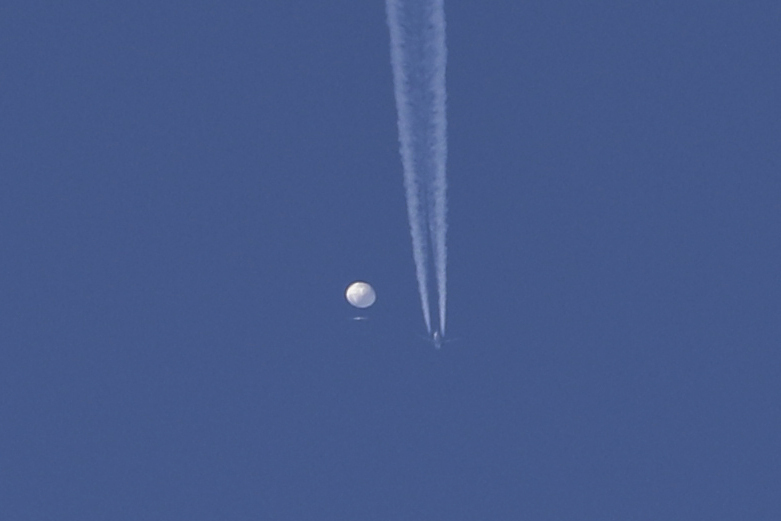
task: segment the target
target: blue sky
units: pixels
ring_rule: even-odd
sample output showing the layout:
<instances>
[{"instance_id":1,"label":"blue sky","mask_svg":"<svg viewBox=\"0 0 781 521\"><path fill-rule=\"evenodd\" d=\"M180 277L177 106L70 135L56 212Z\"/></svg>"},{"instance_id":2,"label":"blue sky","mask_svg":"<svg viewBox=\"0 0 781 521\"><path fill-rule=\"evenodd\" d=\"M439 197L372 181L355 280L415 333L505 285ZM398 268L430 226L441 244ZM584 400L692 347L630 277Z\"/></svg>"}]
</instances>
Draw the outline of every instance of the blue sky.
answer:
<instances>
[{"instance_id":1,"label":"blue sky","mask_svg":"<svg viewBox=\"0 0 781 521\"><path fill-rule=\"evenodd\" d=\"M9 3L0 10L0 229L3 239L0 276L0 501L6 520L204 519L520 519L539 520L778 519L780 480L781 202L780 6L775 2L611 2L447 2L449 159L449 334L460 339L436 352L424 339L407 223L383 2L259 2ZM342 291L354 279L370 280L379 294L368 321L354 322Z\"/></svg>"}]
</instances>

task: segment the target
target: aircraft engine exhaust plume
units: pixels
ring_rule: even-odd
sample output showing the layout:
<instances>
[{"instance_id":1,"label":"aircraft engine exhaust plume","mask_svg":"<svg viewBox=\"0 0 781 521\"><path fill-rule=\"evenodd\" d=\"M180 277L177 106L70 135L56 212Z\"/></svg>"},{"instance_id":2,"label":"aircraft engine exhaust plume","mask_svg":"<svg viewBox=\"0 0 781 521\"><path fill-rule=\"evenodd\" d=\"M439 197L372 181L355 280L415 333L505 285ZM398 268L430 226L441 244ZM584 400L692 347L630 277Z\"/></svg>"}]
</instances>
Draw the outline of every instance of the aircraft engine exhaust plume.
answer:
<instances>
[{"instance_id":1,"label":"aircraft engine exhaust plume","mask_svg":"<svg viewBox=\"0 0 781 521\"><path fill-rule=\"evenodd\" d=\"M446 212L446 158L447 154L445 73L446 59L444 0L386 0L386 8L391 40L391 59L398 116L399 137L414 259L424 319L428 333L432 333L429 293L430 272L433 268L438 298L438 334L444 338L446 318Z\"/></svg>"}]
</instances>

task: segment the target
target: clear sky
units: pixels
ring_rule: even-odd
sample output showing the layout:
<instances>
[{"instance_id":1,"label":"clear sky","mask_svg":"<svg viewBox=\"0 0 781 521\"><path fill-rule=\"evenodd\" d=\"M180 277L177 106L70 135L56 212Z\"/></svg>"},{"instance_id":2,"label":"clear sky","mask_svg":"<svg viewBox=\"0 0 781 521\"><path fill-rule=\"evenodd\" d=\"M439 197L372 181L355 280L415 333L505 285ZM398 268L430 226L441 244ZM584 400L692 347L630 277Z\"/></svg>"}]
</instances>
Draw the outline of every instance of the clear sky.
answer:
<instances>
[{"instance_id":1,"label":"clear sky","mask_svg":"<svg viewBox=\"0 0 781 521\"><path fill-rule=\"evenodd\" d=\"M781 202L781 4L776 1L542 2L447 2L449 159L449 334L459 339L436 351L424 339L405 206L384 5L381 0L56 2L10 0L0 8L0 498L3 520L21 520L781 520ZM354 279L369 280L379 296L366 321L355 321L342 291Z\"/></svg>"}]
</instances>

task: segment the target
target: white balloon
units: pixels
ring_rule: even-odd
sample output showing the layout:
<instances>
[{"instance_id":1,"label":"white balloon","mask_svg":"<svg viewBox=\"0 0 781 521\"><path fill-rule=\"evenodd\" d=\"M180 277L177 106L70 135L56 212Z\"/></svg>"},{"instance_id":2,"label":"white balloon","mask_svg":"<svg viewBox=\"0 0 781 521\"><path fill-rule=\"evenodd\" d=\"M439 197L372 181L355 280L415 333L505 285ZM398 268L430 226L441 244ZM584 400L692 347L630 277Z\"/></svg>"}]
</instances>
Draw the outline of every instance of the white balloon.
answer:
<instances>
[{"instance_id":1,"label":"white balloon","mask_svg":"<svg viewBox=\"0 0 781 521\"><path fill-rule=\"evenodd\" d=\"M358 308L367 308L374 304L376 300L376 293L370 284L361 281L357 281L348 286L345 293L345 297L350 304Z\"/></svg>"}]
</instances>

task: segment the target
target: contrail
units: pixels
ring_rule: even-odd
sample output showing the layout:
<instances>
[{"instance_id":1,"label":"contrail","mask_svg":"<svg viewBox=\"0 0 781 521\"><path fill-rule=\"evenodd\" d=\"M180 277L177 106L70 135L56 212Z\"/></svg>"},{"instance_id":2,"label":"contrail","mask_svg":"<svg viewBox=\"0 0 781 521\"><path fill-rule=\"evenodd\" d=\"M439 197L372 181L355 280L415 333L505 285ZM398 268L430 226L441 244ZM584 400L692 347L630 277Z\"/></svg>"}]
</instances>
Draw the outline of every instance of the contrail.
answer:
<instances>
[{"instance_id":1,"label":"contrail","mask_svg":"<svg viewBox=\"0 0 781 521\"><path fill-rule=\"evenodd\" d=\"M433 267L438 293L439 321L438 331L444 337L446 317L446 157L447 153L445 72L446 60L444 0L386 0L386 7L391 39L391 58L398 115L399 136L415 265L424 319L428 332L432 331L430 314L429 287L429 272ZM431 249L434 258L428 257Z\"/></svg>"}]
</instances>

